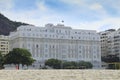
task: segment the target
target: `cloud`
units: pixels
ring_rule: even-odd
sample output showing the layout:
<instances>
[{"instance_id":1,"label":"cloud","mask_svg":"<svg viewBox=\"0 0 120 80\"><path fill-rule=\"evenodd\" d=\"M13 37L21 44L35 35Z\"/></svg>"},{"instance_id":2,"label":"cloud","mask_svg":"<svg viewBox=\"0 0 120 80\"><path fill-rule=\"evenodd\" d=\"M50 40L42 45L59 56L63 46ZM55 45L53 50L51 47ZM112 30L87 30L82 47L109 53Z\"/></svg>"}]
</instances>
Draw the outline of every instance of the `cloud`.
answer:
<instances>
[{"instance_id":1,"label":"cloud","mask_svg":"<svg viewBox=\"0 0 120 80\"><path fill-rule=\"evenodd\" d=\"M59 0L65 3L70 6L71 9L67 12L61 12L58 10L52 9L54 8L48 7L48 6L45 2L45 0L37 0L35 5L33 6L38 6L34 9L28 10L21 9L20 11L11 10L14 6L14 0L0 0L0 11L6 16L12 20L17 21L25 22L31 24L39 26L44 26L44 24L51 23L55 24L60 23L61 20L63 20L65 21L64 24L73 27L71 28L82 29L95 30L99 31L104 30L110 28L116 28L120 27L119 23L120 19L120 15L116 17L110 16L109 17L109 12L107 12L106 7L111 7L117 10L120 10L119 7L118 3L111 0L111 5L110 2L107 0L105 0L103 3L103 0L96 2L94 1L93 3L88 0ZM63 9L63 7L61 7L59 8ZM114 4L117 3L117 5ZM113 2L115 3L112 3ZM112 6L109 6L110 5Z\"/></svg>"},{"instance_id":2,"label":"cloud","mask_svg":"<svg viewBox=\"0 0 120 80\"><path fill-rule=\"evenodd\" d=\"M99 30L103 30L111 28L116 29L120 28L120 21L119 23L120 19L120 18L116 18L114 17L115 18L111 17L111 18L104 19L104 20L97 23L101 24L98 29Z\"/></svg>"},{"instance_id":3,"label":"cloud","mask_svg":"<svg viewBox=\"0 0 120 80\"><path fill-rule=\"evenodd\" d=\"M48 12L52 14L49 14L45 11L41 11L39 8L34 10L18 11L20 12L12 11L2 11L2 13L10 19L14 21L18 21L23 22L30 24L36 25L39 26L43 26L48 23L54 23L55 24L59 22L59 19L60 21L62 16L53 12Z\"/></svg>"},{"instance_id":4,"label":"cloud","mask_svg":"<svg viewBox=\"0 0 120 80\"><path fill-rule=\"evenodd\" d=\"M97 1L87 0L60 0L67 4L71 6L72 6L72 7L74 11L72 12L78 13L78 15L88 16L86 17L90 18L88 17L92 18L89 16L93 16L94 19L99 19L100 17L100 19L105 17L109 15L108 14L106 10L103 5L104 4L98 1L96 2ZM101 15L103 16L100 16Z\"/></svg>"},{"instance_id":5,"label":"cloud","mask_svg":"<svg viewBox=\"0 0 120 80\"><path fill-rule=\"evenodd\" d=\"M96 15L96 17L99 17L99 19L102 19L106 17L109 17L109 14L108 13L103 6L99 3L94 3L90 5L89 8L91 11L92 13L93 11L93 16ZM101 15L103 16L100 16Z\"/></svg>"},{"instance_id":6,"label":"cloud","mask_svg":"<svg viewBox=\"0 0 120 80\"><path fill-rule=\"evenodd\" d=\"M81 22L79 26L80 26L81 29L88 29L92 30L103 31L107 29L114 28L112 29L116 29L120 28L120 21L119 23L120 19L120 18L116 18L110 17L111 18L106 18L102 20L90 22ZM77 27L76 26L76 28L77 28Z\"/></svg>"},{"instance_id":7,"label":"cloud","mask_svg":"<svg viewBox=\"0 0 120 80\"><path fill-rule=\"evenodd\" d=\"M110 4L106 4L110 6L108 7L112 7L114 10L115 8L115 10L119 15L120 13L120 0L115 0L117 1L110 0L110 3L109 1Z\"/></svg>"},{"instance_id":8,"label":"cloud","mask_svg":"<svg viewBox=\"0 0 120 80\"><path fill-rule=\"evenodd\" d=\"M91 11L92 10L99 10L103 9L103 6L97 3L96 3L90 6Z\"/></svg>"},{"instance_id":9,"label":"cloud","mask_svg":"<svg viewBox=\"0 0 120 80\"><path fill-rule=\"evenodd\" d=\"M35 2L37 3L33 6L37 6L37 8L29 10L24 10L24 9L19 11L18 9L18 11L9 9L5 6L7 8L5 10L1 10L1 11L5 16L14 21L19 21L24 22L29 24L38 25L40 25L38 26L48 23L46 22L53 20L51 21L55 20L55 16L56 18L55 13L51 12L52 11L48 8L47 7L44 3L44 0L39 0ZM0 0L2 4L3 2L4 2L4 4L5 4L7 0L4 0L6 1L2 0L4 1L2 2L1 0ZM8 4L10 5L14 2L11 2L14 0L9 0L12 1ZM53 16L50 15L53 14ZM47 14L50 13L52 14Z\"/></svg>"},{"instance_id":10,"label":"cloud","mask_svg":"<svg viewBox=\"0 0 120 80\"><path fill-rule=\"evenodd\" d=\"M13 0L0 0L0 11L6 10L10 10L14 5L14 4Z\"/></svg>"},{"instance_id":11,"label":"cloud","mask_svg":"<svg viewBox=\"0 0 120 80\"><path fill-rule=\"evenodd\" d=\"M2 11L3 14L10 19L14 21L18 21L27 23L39 26L42 26L40 25L44 26L44 24L51 23L56 24L60 22L60 21L65 19L67 15L68 16L70 15L66 14L62 13L64 14L62 14L58 12L56 12L56 11L51 9L48 7L47 6L44 1L45 0L38 0L34 6L37 6L37 8L30 10L23 10L25 9L18 11L20 10L15 11L17 10L6 9ZM13 1L12 3L13 0L9 0L12 1L8 4L12 5ZM6 2L8 0L4 1Z\"/></svg>"},{"instance_id":12,"label":"cloud","mask_svg":"<svg viewBox=\"0 0 120 80\"><path fill-rule=\"evenodd\" d=\"M62 2L73 5L80 5L84 4L84 0L61 0Z\"/></svg>"},{"instance_id":13,"label":"cloud","mask_svg":"<svg viewBox=\"0 0 120 80\"><path fill-rule=\"evenodd\" d=\"M36 1L36 5L40 11L44 11L48 10L46 5L45 4L43 0L39 1Z\"/></svg>"}]
</instances>

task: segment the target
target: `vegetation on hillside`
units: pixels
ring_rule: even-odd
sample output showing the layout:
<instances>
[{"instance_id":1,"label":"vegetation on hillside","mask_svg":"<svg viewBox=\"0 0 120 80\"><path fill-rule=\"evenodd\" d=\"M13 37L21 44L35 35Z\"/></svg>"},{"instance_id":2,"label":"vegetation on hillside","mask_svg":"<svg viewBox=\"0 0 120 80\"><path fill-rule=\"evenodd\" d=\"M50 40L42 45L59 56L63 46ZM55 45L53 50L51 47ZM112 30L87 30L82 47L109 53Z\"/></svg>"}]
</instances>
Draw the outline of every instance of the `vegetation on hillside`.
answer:
<instances>
[{"instance_id":1,"label":"vegetation on hillside","mask_svg":"<svg viewBox=\"0 0 120 80\"><path fill-rule=\"evenodd\" d=\"M14 21L9 20L9 19L0 13L0 35L10 35L8 34L12 31L15 31L17 28L18 27L21 25L28 25L28 24Z\"/></svg>"}]
</instances>

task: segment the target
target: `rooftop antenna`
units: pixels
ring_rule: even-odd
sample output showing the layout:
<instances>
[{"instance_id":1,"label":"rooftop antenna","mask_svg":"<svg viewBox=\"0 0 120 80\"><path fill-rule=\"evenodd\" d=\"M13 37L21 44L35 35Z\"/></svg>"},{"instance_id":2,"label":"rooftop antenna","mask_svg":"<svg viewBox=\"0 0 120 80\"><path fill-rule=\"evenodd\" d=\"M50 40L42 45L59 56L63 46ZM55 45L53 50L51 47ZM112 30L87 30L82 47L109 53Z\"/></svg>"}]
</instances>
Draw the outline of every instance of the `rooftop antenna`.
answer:
<instances>
[{"instance_id":1,"label":"rooftop antenna","mask_svg":"<svg viewBox=\"0 0 120 80\"><path fill-rule=\"evenodd\" d=\"M64 23L64 20L60 21L63 23Z\"/></svg>"}]
</instances>

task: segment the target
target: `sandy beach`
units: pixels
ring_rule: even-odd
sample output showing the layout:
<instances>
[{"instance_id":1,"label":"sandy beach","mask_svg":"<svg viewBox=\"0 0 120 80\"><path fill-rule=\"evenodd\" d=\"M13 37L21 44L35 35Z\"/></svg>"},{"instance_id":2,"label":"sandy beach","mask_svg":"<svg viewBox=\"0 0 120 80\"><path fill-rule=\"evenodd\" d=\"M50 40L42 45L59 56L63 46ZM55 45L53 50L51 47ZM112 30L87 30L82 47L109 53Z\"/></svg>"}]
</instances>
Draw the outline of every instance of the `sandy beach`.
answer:
<instances>
[{"instance_id":1,"label":"sandy beach","mask_svg":"<svg viewBox=\"0 0 120 80\"><path fill-rule=\"evenodd\" d=\"M120 80L120 70L0 70L0 80Z\"/></svg>"}]
</instances>

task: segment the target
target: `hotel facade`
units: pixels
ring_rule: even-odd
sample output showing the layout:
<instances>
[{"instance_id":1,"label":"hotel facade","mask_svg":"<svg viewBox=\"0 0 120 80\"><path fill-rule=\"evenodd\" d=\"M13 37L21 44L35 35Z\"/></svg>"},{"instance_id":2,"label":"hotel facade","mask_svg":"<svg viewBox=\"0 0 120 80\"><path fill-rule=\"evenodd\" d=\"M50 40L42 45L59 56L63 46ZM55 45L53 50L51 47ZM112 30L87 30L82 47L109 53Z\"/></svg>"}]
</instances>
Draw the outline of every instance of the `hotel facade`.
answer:
<instances>
[{"instance_id":1,"label":"hotel facade","mask_svg":"<svg viewBox=\"0 0 120 80\"><path fill-rule=\"evenodd\" d=\"M97 35L97 32L93 30L86 30L72 29L71 27L65 26L62 24L52 25L54 24L46 24L45 27L38 27L30 25L27 25L18 27L16 31L10 33L10 50L12 50L14 48L23 48L27 49L31 52L32 56L38 63L39 64L41 64L45 62L45 60L53 58L56 59L68 61L88 61L92 63L94 68L100 68L101 66L101 50L100 37L98 33Z\"/></svg>"}]
</instances>

